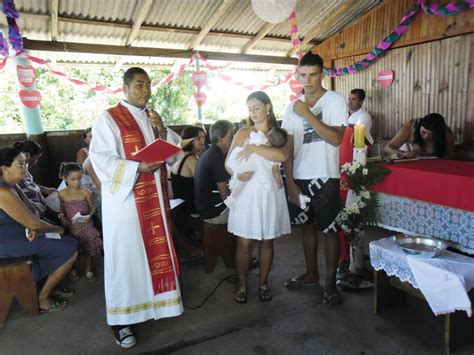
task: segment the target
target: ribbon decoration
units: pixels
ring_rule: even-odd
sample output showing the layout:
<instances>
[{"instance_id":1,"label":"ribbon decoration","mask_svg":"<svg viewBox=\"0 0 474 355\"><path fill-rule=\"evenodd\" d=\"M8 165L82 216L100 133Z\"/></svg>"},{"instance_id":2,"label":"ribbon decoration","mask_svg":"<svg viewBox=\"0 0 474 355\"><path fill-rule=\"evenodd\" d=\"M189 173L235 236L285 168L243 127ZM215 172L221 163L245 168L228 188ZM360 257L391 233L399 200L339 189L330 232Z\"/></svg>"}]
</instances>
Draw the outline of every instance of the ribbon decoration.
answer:
<instances>
[{"instance_id":1,"label":"ribbon decoration","mask_svg":"<svg viewBox=\"0 0 474 355\"><path fill-rule=\"evenodd\" d=\"M456 3L450 3L441 7L435 4L426 5L426 0L418 0L403 16L398 26L386 37L380 42L367 54L363 60L351 65L335 69L324 68L324 73L330 77L334 77L356 73L366 68L370 65L391 47L408 29L408 25L412 23L417 13L422 9L429 15L440 16L450 16L455 15L463 11L474 7L474 0L468 0Z\"/></svg>"},{"instance_id":2,"label":"ribbon decoration","mask_svg":"<svg viewBox=\"0 0 474 355\"><path fill-rule=\"evenodd\" d=\"M453 16L459 14L459 13L468 9L474 7L474 0L470 0L453 3L449 3L443 6L439 6L438 4L431 4L427 5L425 0L419 0L422 8L424 12L428 15L435 16Z\"/></svg>"},{"instance_id":3,"label":"ribbon decoration","mask_svg":"<svg viewBox=\"0 0 474 355\"><path fill-rule=\"evenodd\" d=\"M50 72L67 80L76 85L81 86L87 86L89 90L99 92L105 92L114 95L123 92L123 88L121 87L113 89L102 85L98 85L94 86L82 80L69 77L66 73L53 69L49 63L46 60L30 55L26 52L21 52L16 55L22 55L28 58L32 62L39 65L46 67ZM192 56L189 63L185 64L182 64L177 72L171 73L166 77L157 82L154 83L150 86L155 87L160 87L165 85L169 83L182 75L187 66L192 64L194 60L194 56ZM0 71L4 68L9 58L13 58L11 56L9 57L5 57L0 63Z\"/></svg>"},{"instance_id":4,"label":"ribbon decoration","mask_svg":"<svg viewBox=\"0 0 474 355\"><path fill-rule=\"evenodd\" d=\"M223 73L219 68L208 63L206 59L200 56L199 52L195 52L191 57L188 63L182 64L177 72L170 73L167 77L163 78L159 81L152 84L153 88L163 86L182 76L187 67L191 65L197 57L211 72L216 72L217 77L234 85L238 85L250 90L265 90L288 82L297 72L298 68L293 71L288 73L283 79L279 79L276 83L264 85L249 85L234 79L230 76ZM69 77L68 74L62 72L54 69L48 62L48 61L31 55L26 52L16 54L26 56L31 62L45 67L52 73L63 78L76 85L87 87L88 90L99 92L105 92L114 95L123 92L123 87L111 88L101 85L92 85L82 80ZM0 61L0 71L4 68L8 60L15 56L8 56L1 60Z\"/></svg>"},{"instance_id":5,"label":"ribbon decoration","mask_svg":"<svg viewBox=\"0 0 474 355\"><path fill-rule=\"evenodd\" d=\"M301 47L301 43L299 38L299 34L297 21L296 16L296 10L294 10L290 15L288 18L289 23L290 27L291 43L292 43L297 54L298 60L300 61L303 55L302 52Z\"/></svg>"},{"instance_id":6,"label":"ribbon decoration","mask_svg":"<svg viewBox=\"0 0 474 355\"><path fill-rule=\"evenodd\" d=\"M20 53L23 49L23 42L18 25L17 26L16 20L20 17L16 10L15 5L13 0L2 0L2 11L6 17L8 25L8 36L11 47L17 52L15 53Z\"/></svg>"},{"instance_id":7,"label":"ribbon decoration","mask_svg":"<svg viewBox=\"0 0 474 355\"><path fill-rule=\"evenodd\" d=\"M8 57L9 52L8 48L8 44L4 36L3 37L3 33L0 29L0 56L7 57ZM2 68L3 67L0 67L0 71Z\"/></svg>"},{"instance_id":8,"label":"ribbon decoration","mask_svg":"<svg viewBox=\"0 0 474 355\"><path fill-rule=\"evenodd\" d=\"M348 66L336 69L330 69L324 68L324 73L331 77L335 77L358 72L366 68L391 47L407 30L409 25L413 21L415 16L420 9L420 5L418 2L410 8L403 16L398 26L386 37L380 42L367 54L363 60Z\"/></svg>"},{"instance_id":9,"label":"ribbon decoration","mask_svg":"<svg viewBox=\"0 0 474 355\"><path fill-rule=\"evenodd\" d=\"M248 90L252 91L259 90L263 91L268 89L274 87L278 86L287 82L297 73L298 69L299 68L295 68L295 70L288 73L283 79L279 79L276 83L272 84L258 85L249 85L234 79L230 76L225 74L216 66L211 65L204 57L203 58L197 50L194 55L199 61L203 63L203 66L207 67L210 72L217 72L216 76L222 80L231 83L231 84L241 86Z\"/></svg>"}]
</instances>

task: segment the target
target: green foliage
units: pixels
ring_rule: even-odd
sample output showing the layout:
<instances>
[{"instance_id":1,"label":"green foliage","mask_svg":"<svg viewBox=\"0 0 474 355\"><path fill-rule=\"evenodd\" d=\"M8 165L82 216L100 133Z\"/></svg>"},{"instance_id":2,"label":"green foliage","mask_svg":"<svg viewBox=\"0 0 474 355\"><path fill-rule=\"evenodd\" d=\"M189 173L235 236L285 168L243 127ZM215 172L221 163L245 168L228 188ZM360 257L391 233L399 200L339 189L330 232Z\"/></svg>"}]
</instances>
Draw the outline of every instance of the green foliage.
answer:
<instances>
[{"instance_id":1,"label":"green foliage","mask_svg":"<svg viewBox=\"0 0 474 355\"><path fill-rule=\"evenodd\" d=\"M153 91L151 101L152 107L162 116L163 120L166 125L177 125L189 123L193 121L188 118L194 116L189 106L189 102L193 96L193 85L190 72L185 71L182 76L174 80L171 84L165 85ZM161 70L159 71L151 72L152 82L157 81L169 75L168 71Z\"/></svg>"},{"instance_id":2,"label":"green foliage","mask_svg":"<svg viewBox=\"0 0 474 355\"><path fill-rule=\"evenodd\" d=\"M90 126L95 119L105 110L111 106L115 105L123 98L122 94L112 95L102 92L95 92L90 90L85 86L78 86L73 84L66 79L53 74L47 69L43 67L36 67L36 87L41 93L42 97L40 108L43 124L45 131L76 129L82 129ZM153 107L161 113L166 124L183 124L189 121L190 113L189 100L192 96L193 86L189 73L185 72L185 74L168 85L153 90L151 100ZM0 74L0 88L3 94L0 98L0 107L2 107L2 114L0 118L0 133L15 133L24 132L23 120L16 80L16 68L11 62ZM109 68L91 67L74 67L61 67L57 69L66 73L69 77L82 80L92 85L102 85L112 88L121 87L123 71L114 72ZM153 83L169 75L169 71L161 69L147 69Z\"/></svg>"}]
</instances>

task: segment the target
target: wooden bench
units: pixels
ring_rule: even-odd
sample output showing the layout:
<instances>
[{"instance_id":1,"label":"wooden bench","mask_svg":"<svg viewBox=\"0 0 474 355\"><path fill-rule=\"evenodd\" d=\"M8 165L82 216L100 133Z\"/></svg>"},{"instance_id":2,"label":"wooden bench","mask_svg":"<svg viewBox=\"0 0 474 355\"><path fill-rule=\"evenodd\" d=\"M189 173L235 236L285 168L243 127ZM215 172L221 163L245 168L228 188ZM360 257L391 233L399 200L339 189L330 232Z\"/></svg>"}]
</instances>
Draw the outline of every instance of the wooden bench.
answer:
<instances>
[{"instance_id":1,"label":"wooden bench","mask_svg":"<svg viewBox=\"0 0 474 355\"><path fill-rule=\"evenodd\" d=\"M218 257L221 256L226 267L230 268L234 266L235 256L235 236L227 231L227 224L218 225L210 224L200 221L198 228L202 237L204 260L204 270L207 274L213 271Z\"/></svg>"},{"instance_id":2,"label":"wooden bench","mask_svg":"<svg viewBox=\"0 0 474 355\"><path fill-rule=\"evenodd\" d=\"M4 326L13 298L16 298L18 302L26 314L30 316L34 316L38 314L38 306L36 284L32 277L31 266L31 258L28 257L24 258L0 259L0 327Z\"/></svg>"},{"instance_id":3,"label":"wooden bench","mask_svg":"<svg viewBox=\"0 0 474 355\"><path fill-rule=\"evenodd\" d=\"M375 269L374 274L374 313L379 314L381 310L396 304L405 303L407 294L414 296L426 302L426 300L421 291L415 288L407 282L403 282L398 278L393 276L389 277L384 270L376 271ZM461 344L463 339L472 339L474 332L474 318L469 318L464 310L446 314L442 316L444 319L444 350L445 354L450 354L450 352ZM468 293L472 304L474 304L474 290Z\"/></svg>"}]
</instances>

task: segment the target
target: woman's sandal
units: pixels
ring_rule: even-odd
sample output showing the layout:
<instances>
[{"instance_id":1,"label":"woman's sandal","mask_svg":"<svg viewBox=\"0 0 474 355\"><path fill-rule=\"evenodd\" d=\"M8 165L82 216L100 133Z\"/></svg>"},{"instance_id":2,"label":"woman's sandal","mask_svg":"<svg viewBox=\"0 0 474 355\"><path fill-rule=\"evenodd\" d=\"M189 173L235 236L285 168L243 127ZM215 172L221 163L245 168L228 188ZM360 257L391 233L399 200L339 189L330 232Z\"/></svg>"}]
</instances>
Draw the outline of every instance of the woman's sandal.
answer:
<instances>
[{"instance_id":1,"label":"woman's sandal","mask_svg":"<svg viewBox=\"0 0 474 355\"><path fill-rule=\"evenodd\" d=\"M86 277L89 283L93 283L97 281L97 279L95 275L90 271L86 273Z\"/></svg>"},{"instance_id":2,"label":"woman's sandal","mask_svg":"<svg viewBox=\"0 0 474 355\"><path fill-rule=\"evenodd\" d=\"M343 303L343 299L342 295L338 292L336 290L336 292L330 295L329 295L325 292L324 291L323 298L323 303L325 304L329 304L330 306L334 305L338 305Z\"/></svg>"},{"instance_id":3,"label":"woman's sandal","mask_svg":"<svg viewBox=\"0 0 474 355\"><path fill-rule=\"evenodd\" d=\"M247 300L247 294L246 287L239 287L235 293L234 296L234 301L241 304L245 303Z\"/></svg>"},{"instance_id":4,"label":"woman's sandal","mask_svg":"<svg viewBox=\"0 0 474 355\"><path fill-rule=\"evenodd\" d=\"M265 302L270 301L272 298L272 296L269 285L267 284L260 286L259 291L259 297L260 301Z\"/></svg>"},{"instance_id":5,"label":"woman's sandal","mask_svg":"<svg viewBox=\"0 0 474 355\"><path fill-rule=\"evenodd\" d=\"M79 277L76 270L74 269L72 269L69 274L68 277L71 281L75 282L79 280Z\"/></svg>"}]
</instances>

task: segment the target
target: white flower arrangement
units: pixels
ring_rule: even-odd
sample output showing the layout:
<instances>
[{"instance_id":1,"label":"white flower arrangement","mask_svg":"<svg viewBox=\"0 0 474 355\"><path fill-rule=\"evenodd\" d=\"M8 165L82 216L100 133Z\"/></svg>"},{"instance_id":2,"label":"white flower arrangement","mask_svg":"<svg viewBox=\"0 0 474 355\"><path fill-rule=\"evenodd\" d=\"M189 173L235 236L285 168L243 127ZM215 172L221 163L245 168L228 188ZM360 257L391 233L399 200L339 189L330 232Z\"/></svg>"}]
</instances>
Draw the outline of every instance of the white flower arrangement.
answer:
<instances>
[{"instance_id":1,"label":"white flower arrangement","mask_svg":"<svg viewBox=\"0 0 474 355\"><path fill-rule=\"evenodd\" d=\"M341 211L338 217L338 222L342 229L351 235L351 242L355 243L360 236L360 232L364 230L369 225L375 224L377 209L377 200L375 195L369 191L373 185L381 181L390 171L378 165L371 163L364 165L358 162L342 164L341 169L341 174L347 174L349 181L348 186L351 191L349 195L345 208Z\"/></svg>"}]
</instances>

